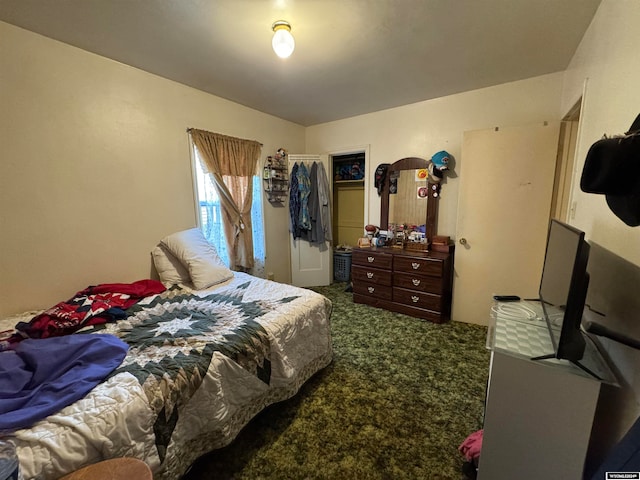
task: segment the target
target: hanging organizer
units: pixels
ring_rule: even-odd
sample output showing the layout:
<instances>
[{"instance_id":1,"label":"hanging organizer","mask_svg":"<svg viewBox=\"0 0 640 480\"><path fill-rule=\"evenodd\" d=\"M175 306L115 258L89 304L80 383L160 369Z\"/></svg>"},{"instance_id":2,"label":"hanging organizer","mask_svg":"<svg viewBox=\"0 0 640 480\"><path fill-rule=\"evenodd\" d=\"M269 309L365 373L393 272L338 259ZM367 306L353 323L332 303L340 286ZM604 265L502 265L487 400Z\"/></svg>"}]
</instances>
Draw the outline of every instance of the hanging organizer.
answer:
<instances>
[{"instance_id":1,"label":"hanging organizer","mask_svg":"<svg viewBox=\"0 0 640 480\"><path fill-rule=\"evenodd\" d=\"M263 174L264 190L270 203L279 205L283 204L288 194L288 175L286 159L286 155L277 155L276 157L268 156L263 169Z\"/></svg>"}]
</instances>

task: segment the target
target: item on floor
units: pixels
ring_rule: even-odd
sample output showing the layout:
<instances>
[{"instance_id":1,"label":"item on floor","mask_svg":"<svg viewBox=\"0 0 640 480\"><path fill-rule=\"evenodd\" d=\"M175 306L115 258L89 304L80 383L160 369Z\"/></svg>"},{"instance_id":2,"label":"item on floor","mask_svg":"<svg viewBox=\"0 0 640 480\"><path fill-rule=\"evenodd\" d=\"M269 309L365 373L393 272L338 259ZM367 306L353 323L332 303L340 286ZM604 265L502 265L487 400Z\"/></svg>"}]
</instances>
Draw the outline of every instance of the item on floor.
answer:
<instances>
[{"instance_id":1,"label":"item on floor","mask_svg":"<svg viewBox=\"0 0 640 480\"><path fill-rule=\"evenodd\" d=\"M345 251L340 251L336 250L334 253L334 280L341 282L346 282L350 281L351 273L352 253ZM366 237L365 240L369 241Z\"/></svg>"},{"instance_id":2,"label":"item on floor","mask_svg":"<svg viewBox=\"0 0 640 480\"><path fill-rule=\"evenodd\" d=\"M110 459L82 468L63 477L59 480L152 480L152 474L150 468L143 461L133 458L124 457L122 458Z\"/></svg>"},{"instance_id":3,"label":"item on floor","mask_svg":"<svg viewBox=\"0 0 640 480\"><path fill-rule=\"evenodd\" d=\"M479 459L482 446L483 430L481 429L469 435L463 442L459 447L459 451L464 455L466 461L471 462L475 460Z\"/></svg>"},{"instance_id":4,"label":"item on floor","mask_svg":"<svg viewBox=\"0 0 640 480\"><path fill-rule=\"evenodd\" d=\"M465 476L465 480L474 480L477 478L478 468L478 463L474 461L465 461L462 466L462 472Z\"/></svg>"}]
</instances>

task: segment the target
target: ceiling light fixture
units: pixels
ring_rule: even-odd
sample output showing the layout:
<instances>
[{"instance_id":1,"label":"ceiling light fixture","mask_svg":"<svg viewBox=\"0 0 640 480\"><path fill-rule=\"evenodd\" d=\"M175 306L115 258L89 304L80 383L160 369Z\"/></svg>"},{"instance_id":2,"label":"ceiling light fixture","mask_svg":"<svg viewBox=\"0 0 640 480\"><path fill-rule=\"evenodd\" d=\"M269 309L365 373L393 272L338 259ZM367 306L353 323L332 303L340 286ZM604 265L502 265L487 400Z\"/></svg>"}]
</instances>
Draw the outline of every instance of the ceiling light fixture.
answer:
<instances>
[{"instance_id":1,"label":"ceiling light fixture","mask_svg":"<svg viewBox=\"0 0 640 480\"><path fill-rule=\"evenodd\" d=\"M292 53L295 47L295 41L291 33L290 34L291 28L290 23L280 20L273 23L272 27L274 34L272 41L272 46L275 53L281 58L288 58Z\"/></svg>"}]
</instances>

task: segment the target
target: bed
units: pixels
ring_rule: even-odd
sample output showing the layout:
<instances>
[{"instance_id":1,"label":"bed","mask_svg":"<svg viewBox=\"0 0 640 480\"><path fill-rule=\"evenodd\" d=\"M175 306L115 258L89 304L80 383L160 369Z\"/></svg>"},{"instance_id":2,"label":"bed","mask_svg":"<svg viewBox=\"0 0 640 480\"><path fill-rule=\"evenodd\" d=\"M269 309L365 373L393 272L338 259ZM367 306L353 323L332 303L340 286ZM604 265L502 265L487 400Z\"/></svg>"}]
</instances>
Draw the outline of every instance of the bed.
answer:
<instances>
[{"instance_id":1,"label":"bed","mask_svg":"<svg viewBox=\"0 0 640 480\"><path fill-rule=\"evenodd\" d=\"M231 278L208 288L196 290L184 285L173 285L162 293L146 297L129 309L125 319L83 329L73 335L114 335L130 347L121 364L102 382L81 399L27 428L13 432L10 437L16 447L23 478L54 479L87 465L106 459L125 456L139 458L150 466L156 480L179 478L201 454L228 445L251 419L266 406L295 395L303 383L332 361L330 329L331 301L313 291L262 279L235 271Z\"/></svg>"}]
</instances>

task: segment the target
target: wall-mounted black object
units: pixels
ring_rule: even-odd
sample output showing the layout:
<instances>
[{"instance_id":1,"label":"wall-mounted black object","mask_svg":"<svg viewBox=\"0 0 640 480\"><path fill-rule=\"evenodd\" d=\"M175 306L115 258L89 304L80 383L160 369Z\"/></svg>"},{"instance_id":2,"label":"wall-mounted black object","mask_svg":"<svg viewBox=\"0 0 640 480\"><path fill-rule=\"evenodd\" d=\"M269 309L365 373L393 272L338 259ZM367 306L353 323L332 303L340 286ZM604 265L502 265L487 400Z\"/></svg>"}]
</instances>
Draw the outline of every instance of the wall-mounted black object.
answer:
<instances>
[{"instance_id":1,"label":"wall-mounted black object","mask_svg":"<svg viewBox=\"0 0 640 480\"><path fill-rule=\"evenodd\" d=\"M602 139L594 143L588 151L581 178L580 187L585 192L605 195L608 206L616 216L629 226L640 226L640 115L638 115L631 127L623 136Z\"/></svg>"},{"instance_id":2,"label":"wall-mounted black object","mask_svg":"<svg viewBox=\"0 0 640 480\"><path fill-rule=\"evenodd\" d=\"M376 188L379 196L382 193L388 169L390 165L389 163L384 163L379 165L376 169L374 179L374 185Z\"/></svg>"}]
</instances>

